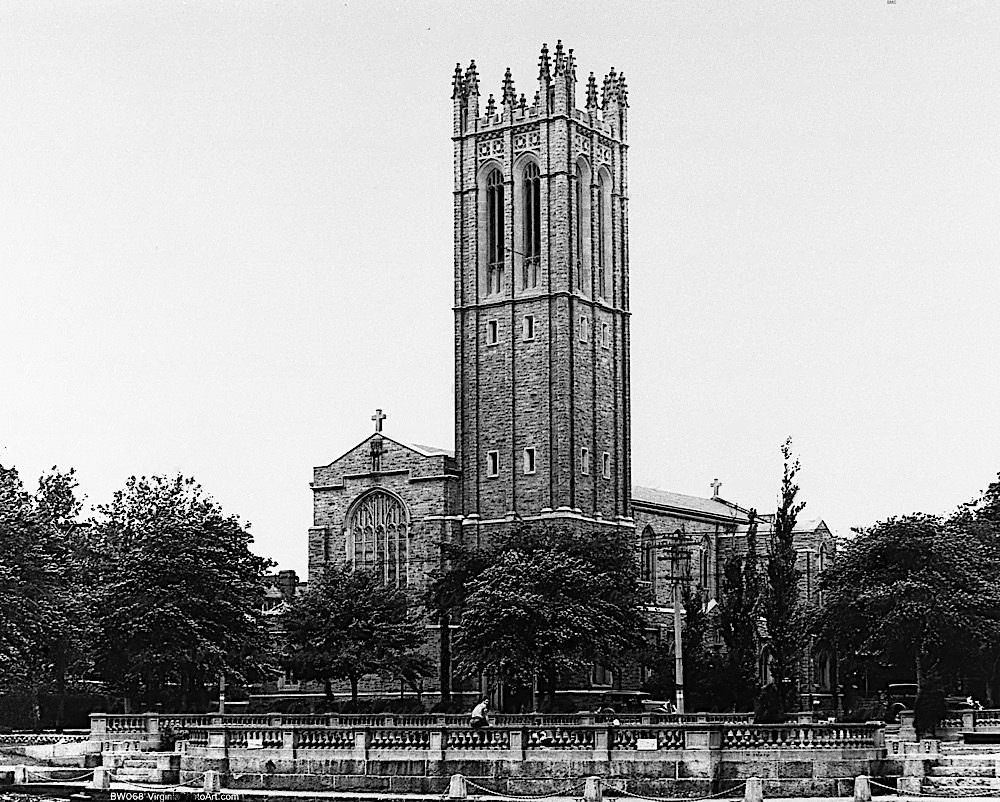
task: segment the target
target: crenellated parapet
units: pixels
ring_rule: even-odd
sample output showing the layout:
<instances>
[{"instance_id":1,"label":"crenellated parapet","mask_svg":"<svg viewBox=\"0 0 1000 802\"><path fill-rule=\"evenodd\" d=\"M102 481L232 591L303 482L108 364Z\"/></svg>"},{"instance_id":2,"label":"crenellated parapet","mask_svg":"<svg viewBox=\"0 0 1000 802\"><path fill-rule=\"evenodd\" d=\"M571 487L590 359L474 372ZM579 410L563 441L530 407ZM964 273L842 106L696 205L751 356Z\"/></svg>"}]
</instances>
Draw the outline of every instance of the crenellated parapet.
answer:
<instances>
[{"instance_id":1,"label":"crenellated parapet","mask_svg":"<svg viewBox=\"0 0 1000 802\"><path fill-rule=\"evenodd\" d=\"M552 116L565 116L613 138L624 141L626 128L627 92L624 76L612 67L605 77L599 99L596 80L592 71L589 75L583 111L576 106L577 79L576 74L577 64L573 49L565 50L560 39L552 52L544 43L539 54L538 86L529 104L527 93L517 94L511 69L507 67L499 89L499 102L491 92L483 116L479 114L479 79L474 60L464 74L460 64L456 64L452 95L455 106L455 136L502 128L509 125Z\"/></svg>"}]
</instances>

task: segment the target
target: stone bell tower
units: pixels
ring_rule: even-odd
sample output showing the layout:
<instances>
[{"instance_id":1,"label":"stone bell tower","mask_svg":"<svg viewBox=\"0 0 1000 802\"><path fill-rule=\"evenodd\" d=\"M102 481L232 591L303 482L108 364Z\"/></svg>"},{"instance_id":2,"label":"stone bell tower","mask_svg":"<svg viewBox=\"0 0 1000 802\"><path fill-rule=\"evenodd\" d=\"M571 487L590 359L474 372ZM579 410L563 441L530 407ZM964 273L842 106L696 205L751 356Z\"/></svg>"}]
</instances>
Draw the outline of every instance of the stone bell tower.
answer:
<instances>
[{"instance_id":1,"label":"stone bell tower","mask_svg":"<svg viewBox=\"0 0 1000 802\"><path fill-rule=\"evenodd\" d=\"M536 90L518 94L509 68L502 81L498 102L492 93L481 108L480 81L474 61L464 70L456 65L453 82L456 448L462 476L461 511L466 523L501 523L519 518L566 517L620 525L630 525L629 299L627 217L627 91L624 77L612 68L599 88L592 72L586 84L584 109L576 108L576 59L558 43L552 53L542 45Z\"/></svg>"}]
</instances>

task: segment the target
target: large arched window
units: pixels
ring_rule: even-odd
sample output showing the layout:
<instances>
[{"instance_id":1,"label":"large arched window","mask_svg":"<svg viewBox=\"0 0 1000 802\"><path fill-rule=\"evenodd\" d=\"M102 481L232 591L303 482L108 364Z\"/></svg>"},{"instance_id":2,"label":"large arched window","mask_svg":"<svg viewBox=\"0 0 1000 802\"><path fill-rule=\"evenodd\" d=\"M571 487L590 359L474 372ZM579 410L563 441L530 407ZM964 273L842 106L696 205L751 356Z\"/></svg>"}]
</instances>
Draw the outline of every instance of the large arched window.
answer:
<instances>
[{"instance_id":1,"label":"large arched window","mask_svg":"<svg viewBox=\"0 0 1000 802\"><path fill-rule=\"evenodd\" d=\"M500 292L502 287L505 249L504 240L504 191L503 178L499 169L494 169L488 175L486 185L487 243L487 292L491 294Z\"/></svg>"},{"instance_id":2,"label":"large arched window","mask_svg":"<svg viewBox=\"0 0 1000 802\"><path fill-rule=\"evenodd\" d=\"M380 490L376 490L362 497L356 502L349 515L347 537L348 558L354 567L373 570L380 574L386 584L404 588L407 582L408 536L408 517L402 501L395 496Z\"/></svg>"},{"instance_id":3,"label":"large arched window","mask_svg":"<svg viewBox=\"0 0 1000 802\"><path fill-rule=\"evenodd\" d=\"M523 234L522 289L538 287L541 246L540 185L539 168L535 163L529 162L524 169L522 186L523 208Z\"/></svg>"}]
</instances>

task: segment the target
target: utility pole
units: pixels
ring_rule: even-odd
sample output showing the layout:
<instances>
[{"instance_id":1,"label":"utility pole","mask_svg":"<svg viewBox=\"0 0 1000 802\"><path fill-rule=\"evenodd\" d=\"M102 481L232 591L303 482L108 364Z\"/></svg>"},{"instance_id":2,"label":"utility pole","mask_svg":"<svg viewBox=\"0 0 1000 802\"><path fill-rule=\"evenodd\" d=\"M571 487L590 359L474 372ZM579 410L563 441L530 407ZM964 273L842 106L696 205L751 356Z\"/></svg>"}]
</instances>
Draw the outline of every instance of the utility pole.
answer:
<instances>
[{"instance_id":1,"label":"utility pole","mask_svg":"<svg viewBox=\"0 0 1000 802\"><path fill-rule=\"evenodd\" d=\"M673 624L674 634L675 662L675 704L678 714L685 714L683 640L682 633L682 605L683 601L682 584L688 577L682 566L690 558L693 541L687 538L680 528L667 542L668 558L670 562L670 578L672 585Z\"/></svg>"}]
</instances>

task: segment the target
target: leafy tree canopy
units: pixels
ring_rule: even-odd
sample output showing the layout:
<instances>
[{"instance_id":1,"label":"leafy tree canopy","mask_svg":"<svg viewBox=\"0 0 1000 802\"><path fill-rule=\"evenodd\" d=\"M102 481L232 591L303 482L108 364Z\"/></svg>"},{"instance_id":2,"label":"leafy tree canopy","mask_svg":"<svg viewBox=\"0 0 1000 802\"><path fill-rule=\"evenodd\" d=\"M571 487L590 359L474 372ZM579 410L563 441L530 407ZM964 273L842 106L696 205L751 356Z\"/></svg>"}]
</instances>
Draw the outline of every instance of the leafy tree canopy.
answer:
<instances>
[{"instance_id":1,"label":"leafy tree canopy","mask_svg":"<svg viewBox=\"0 0 1000 802\"><path fill-rule=\"evenodd\" d=\"M431 666L416 652L423 640L422 629L416 619L408 615L405 592L385 584L374 572L330 565L317 580L310 582L307 592L295 600L283 618L286 635L285 664L298 678L323 681L328 697L332 698L332 680L349 679L352 690L352 701L357 702L359 680L366 674L394 674L411 680L428 672Z\"/></svg>"},{"instance_id":2,"label":"leafy tree canopy","mask_svg":"<svg viewBox=\"0 0 1000 802\"><path fill-rule=\"evenodd\" d=\"M226 515L192 478L155 476L129 479L124 488L116 492L111 503L98 508L97 533L101 539L106 561L101 572L97 666L108 684L129 698L141 695L149 703L171 694L183 708L207 705L206 687L223 674L236 683L247 682L260 675L269 642L262 618L263 576L272 563L250 552L251 537L246 526L236 516Z\"/></svg>"},{"instance_id":3,"label":"leafy tree canopy","mask_svg":"<svg viewBox=\"0 0 1000 802\"><path fill-rule=\"evenodd\" d=\"M638 581L638 567L631 540L624 533L584 530L571 526L523 524L501 539L488 552L477 555L483 570L467 581L459 633L454 644L458 664L469 675L485 670L497 680L516 685L530 685L535 676L553 694L559 675L588 670L595 661L614 667L627 653L635 653L644 646L644 621L641 614L642 596ZM463 562L463 570L468 570L469 560Z\"/></svg>"},{"instance_id":4,"label":"leafy tree canopy","mask_svg":"<svg viewBox=\"0 0 1000 802\"><path fill-rule=\"evenodd\" d=\"M975 652L981 644L995 642L1000 636L1000 575L997 547L957 520L947 521L932 515L917 514L889 519L857 532L857 536L844 544L834 565L826 570L819 583L826 601L815 622L816 632L842 649L877 656L888 662L907 662L915 667L918 683L922 684Z\"/></svg>"}]
</instances>

